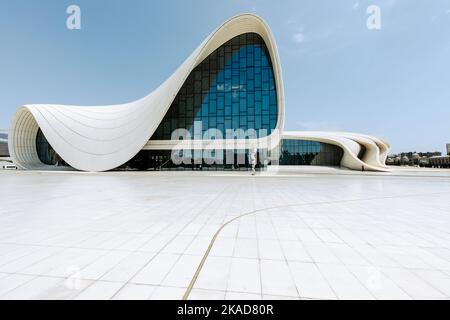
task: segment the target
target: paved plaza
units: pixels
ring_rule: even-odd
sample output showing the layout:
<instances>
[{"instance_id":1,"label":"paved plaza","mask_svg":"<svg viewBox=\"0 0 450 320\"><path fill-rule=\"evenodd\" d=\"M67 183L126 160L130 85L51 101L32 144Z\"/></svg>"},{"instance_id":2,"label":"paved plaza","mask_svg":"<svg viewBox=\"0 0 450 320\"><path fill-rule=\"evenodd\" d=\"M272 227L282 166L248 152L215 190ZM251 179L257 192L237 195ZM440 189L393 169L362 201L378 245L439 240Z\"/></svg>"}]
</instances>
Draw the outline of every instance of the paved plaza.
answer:
<instances>
[{"instance_id":1,"label":"paved plaza","mask_svg":"<svg viewBox=\"0 0 450 320\"><path fill-rule=\"evenodd\" d=\"M0 171L0 299L180 299L184 297L190 299L450 299L450 175L438 171L398 170L392 173L358 173L333 169L311 171L305 170L268 171L253 177L247 173L203 172L110 172L104 173Z\"/></svg>"}]
</instances>

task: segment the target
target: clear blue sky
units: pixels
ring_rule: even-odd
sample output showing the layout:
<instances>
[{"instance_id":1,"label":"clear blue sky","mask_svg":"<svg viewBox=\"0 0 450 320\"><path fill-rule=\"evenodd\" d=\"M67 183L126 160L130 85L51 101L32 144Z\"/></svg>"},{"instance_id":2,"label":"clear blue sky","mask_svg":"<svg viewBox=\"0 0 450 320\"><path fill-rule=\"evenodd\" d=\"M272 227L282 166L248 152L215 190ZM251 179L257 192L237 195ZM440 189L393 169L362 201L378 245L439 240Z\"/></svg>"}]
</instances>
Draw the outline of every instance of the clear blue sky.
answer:
<instances>
[{"instance_id":1,"label":"clear blue sky","mask_svg":"<svg viewBox=\"0 0 450 320\"><path fill-rule=\"evenodd\" d=\"M242 12L253 12L263 17L270 25L277 41L283 67L286 99L286 130L345 130L377 135L390 141L394 151L444 151L445 143L450 143L450 0L293 0L289 1L241 0L135 0L131 1L119 0L0 0L0 128L7 129L14 111L18 106L28 103L51 103L85 105L94 105L124 103L141 97L156 87L171 74L211 31L228 18ZM70 32L66 27L66 8L71 4L80 5L82 12L82 30ZM381 7L381 31L368 30L366 9L371 3Z\"/></svg>"}]
</instances>

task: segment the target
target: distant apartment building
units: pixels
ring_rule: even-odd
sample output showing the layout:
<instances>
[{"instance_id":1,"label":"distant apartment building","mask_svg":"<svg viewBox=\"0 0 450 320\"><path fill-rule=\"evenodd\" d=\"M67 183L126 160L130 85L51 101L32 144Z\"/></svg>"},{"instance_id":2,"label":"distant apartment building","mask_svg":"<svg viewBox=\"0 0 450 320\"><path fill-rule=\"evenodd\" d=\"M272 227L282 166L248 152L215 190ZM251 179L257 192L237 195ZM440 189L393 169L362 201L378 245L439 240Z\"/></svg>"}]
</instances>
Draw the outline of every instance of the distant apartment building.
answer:
<instances>
[{"instance_id":1,"label":"distant apartment building","mask_svg":"<svg viewBox=\"0 0 450 320\"><path fill-rule=\"evenodd\" d=\"M437 160L433 160L434 165L429 161L432 159L445 158L445 156L443 157L441 152L436 151L434 152L404 152L397 154L389 155L386 161L386 165L410 166L431 167L441 167L439 162L434 162Z\"/></svg>"},{"instance_id":2,"label":"distant apartment building","mask_svg":"<svg viewBox=\"0 0 450 320\"><path fill-rule=\"evenodd\" d=\"M428 165L429 167L438 168L450 168L450 156L446 155L448 156L440 156L432 157L428 159Z\"/></svg>"},{"instance_id":3,"label":"distant apartment building","mask_svg":"<svg viewBox=\"0 0 450 320\"><path fill-rule=\"evenodd\" d=\"M442 156L434 156L427 159L427 163L429 167L438 168L450 168L450 143L449 143L447 144L446 145L446 155Z\"/></svg>"},{"instance_id":4,"label":"distant apartment building","mask_svg":"<svg viewBox=\"0 0 450 320\"><path fill-rule=\"evenodd\" d=\"M427 157L427 158L435 156L442 156L442 153L437 151L433 152L403 152L399 154L402 157L408 157L409 159L416 158L418 155L421 159L423 157Z\"/></svg>"}]
</instances>

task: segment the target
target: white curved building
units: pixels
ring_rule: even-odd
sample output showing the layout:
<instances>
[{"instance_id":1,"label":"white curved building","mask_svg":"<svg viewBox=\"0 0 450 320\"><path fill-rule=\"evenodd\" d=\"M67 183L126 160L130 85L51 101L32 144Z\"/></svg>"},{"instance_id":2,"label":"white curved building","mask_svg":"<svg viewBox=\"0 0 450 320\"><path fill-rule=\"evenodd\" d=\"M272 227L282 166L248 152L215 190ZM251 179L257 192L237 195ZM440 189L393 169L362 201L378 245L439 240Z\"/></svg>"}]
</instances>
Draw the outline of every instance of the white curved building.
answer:
<instances>
[{"instance_id":1,"label":"white curved building","mask_svg":"<svg viewBox=\"0 0 450 320\"><path fill-rule=\"evenodd\" d=\"M338 165L350 169L357 170L380 171L390 171L385 164L390 145L380 139L366 135L344 132L298 131L300 132L284 132L280 149L282 153L286 149L290 149L295 148L295 144L305 144L305 142L315 142L316 152L313 153L314 157L310 159L310 163L303 164L314 164L314 161L319 161L319 165ZM298 163L288 163L293 160L288 158L287 163L283 163L284 159L281 153L279 160L281 164L287 164L298 165ZM328 159L316 159L327 153L327 144L329 154ZM308 153L303 146L303 153ZM321 148L326 150L321 152ZM302 145L298 148L302 149Z\"/></svg>"},{"instance_id":2,"label":"white curved building","mask_svg":"<svg viewBox=\"0 0 450 320\"><path fill-rule=\"evenodd\" d=\"M246 155L257 148L259 164L263 165L264 155L280 147L280 141L293 140L303 140L314 141L323 145L334 145L342 149L342 156L338 164L351 169L386 170L384 163L390 145L379 139L359 134L326 132L283 132L284 118L284 96L281 66L275 40L267 24L258 16L251 14L242 14L227 21L209 35L175 72L155 90L142 99L122 105L103 106L25 105L19 108L14 116L9 136L9 152L14 161L21 169L53 169L62 164L82 171L106 171L122 166L161 169L168 165L172 168L192 168L197 165L219 169L233 169L250 166Z\"/></svg>"}]
</instances>

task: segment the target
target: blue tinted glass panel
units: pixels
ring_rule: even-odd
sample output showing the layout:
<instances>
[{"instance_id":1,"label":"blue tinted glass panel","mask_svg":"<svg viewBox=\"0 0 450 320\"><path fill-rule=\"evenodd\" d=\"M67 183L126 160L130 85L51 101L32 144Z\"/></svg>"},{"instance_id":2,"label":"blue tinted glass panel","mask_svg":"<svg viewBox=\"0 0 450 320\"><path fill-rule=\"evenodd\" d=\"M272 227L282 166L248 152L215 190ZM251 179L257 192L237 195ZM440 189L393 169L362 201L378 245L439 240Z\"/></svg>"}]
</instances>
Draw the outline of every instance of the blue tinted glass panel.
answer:
<instances>
[{"instance_id":1,"label":"blue tinted glass panel","mask_svg":"<svg viewBox=\"0 0 450 320\"><path fill-rule=\"evenodd\" d=\"M277 95L272 63L266 45L259 35L252 33L248 33L232 39L217 49L198 66L190 74L177 95L167 113L151 139L156 140L169 140L173 131L180 128L184 128L193 131L193 125L195 121L202 121L202 131L214 128L221 130L228 129L265 129L269 135L276 126L278 110L277 105Z\"/></svg>"},{"instance_id":2,"label":"blue tinted glass panel","mask_svg":"<svg viewBox=\"0 0 450 320\"><path fill-rule=\"evenodd\" d=\"M339 147L334 145L313 141L289 139L283 139L280 143L280 152L279 165L307 165L330 166L339 166L343 155L343 150ZM272 118L271 121L275 121L277 119Z\"/></svg>"}]
</instances>

